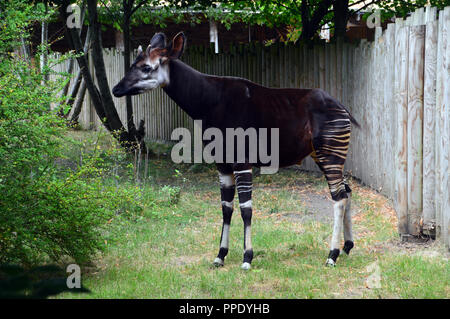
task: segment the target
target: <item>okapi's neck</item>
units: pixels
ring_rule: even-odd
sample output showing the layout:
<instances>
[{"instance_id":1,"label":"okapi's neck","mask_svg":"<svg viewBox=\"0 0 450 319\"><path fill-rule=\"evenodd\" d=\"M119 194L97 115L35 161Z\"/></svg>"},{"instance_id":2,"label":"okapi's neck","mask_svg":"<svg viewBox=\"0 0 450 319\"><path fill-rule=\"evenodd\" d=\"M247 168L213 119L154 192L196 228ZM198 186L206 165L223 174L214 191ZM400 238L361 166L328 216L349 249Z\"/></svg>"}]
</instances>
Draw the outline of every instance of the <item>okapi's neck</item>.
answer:
<instances>
[{"instance_id":1,"label":"okapi's neck","mask_svg":"<svg viewBox=\"0 0 450 319\"><path fill-rule=\"evenodd\" d=\"M220 93L217 88L211 80L209 80L207 75L201 73L180 61L178 60L170 60L169 68L170 76L170 83L162 89L193 119L204 119L211 110L218 104Z\"/></svg>"}]
</instances>

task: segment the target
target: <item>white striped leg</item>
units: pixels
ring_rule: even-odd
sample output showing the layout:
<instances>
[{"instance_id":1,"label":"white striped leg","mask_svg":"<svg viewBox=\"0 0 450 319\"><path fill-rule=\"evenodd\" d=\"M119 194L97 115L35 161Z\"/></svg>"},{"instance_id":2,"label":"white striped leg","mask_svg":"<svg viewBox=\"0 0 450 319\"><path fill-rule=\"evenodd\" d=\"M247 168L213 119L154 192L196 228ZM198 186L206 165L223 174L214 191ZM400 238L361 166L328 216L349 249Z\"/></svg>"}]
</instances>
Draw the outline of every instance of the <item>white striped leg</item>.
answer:
<instances>
[{"instance_id":1,"label":"white striped leg","mask_svg":"<svg viewBox=\"0 0 450 319\"><path fill-rule=\"evenodd\" d=\"M351 191L347 193L347 197L348 195L347 202L345 207L344 220L344 244L343 251L348 255L350 251L353 247L354 245L353 241L352 226L352 221L351 216L352 218L351 207Z\"/></svg>"},{"instance_id":2,"label":"white striped leg","mask_svg":"<svg viewBox=\"0 0 450 319\"><path fill-rule=\"evenodd\" d=\"M221 235L219 252L217 256L214 261L214 266L224 266L224 260L228 252L229 242L229 232L230 226L233 210L233 201L235 193L235 185L233 175L231 174L226 175L219 172L219 176L221 192L221 199L223 218L222 230Z\"/></svg>"},{"instance_id":3,"label":"white striped leg","mask_svg":"<svg viewBox=\"0 0 450 319\"><path fill-rule=\"evenodd\" d=\"M335 202L334 207L334 223L330 251L326 264L328 266L335 266L338 257L340 252L339 246L340 247L341 236L343 225L343 220L345 211L345 207L347 202L347 198L344 198Z\"/></svg>"},{"instance_id":4,"label":"white striped leg","mask_svg":"<svg viewBox=\"0 0 450 319\"><path fill-rule=\"evenodd\" d=\"M251 229L252 207L252 202L251 198L252 192L252 169L247 169L245 170L235 170L234 174L235 176L240 206L241 214L243 220L244 226L244 250L243 263L241 267L242 269L246 270L250 269L253 256L253 252L251 240Z\"/></svg>"}]
</instances>

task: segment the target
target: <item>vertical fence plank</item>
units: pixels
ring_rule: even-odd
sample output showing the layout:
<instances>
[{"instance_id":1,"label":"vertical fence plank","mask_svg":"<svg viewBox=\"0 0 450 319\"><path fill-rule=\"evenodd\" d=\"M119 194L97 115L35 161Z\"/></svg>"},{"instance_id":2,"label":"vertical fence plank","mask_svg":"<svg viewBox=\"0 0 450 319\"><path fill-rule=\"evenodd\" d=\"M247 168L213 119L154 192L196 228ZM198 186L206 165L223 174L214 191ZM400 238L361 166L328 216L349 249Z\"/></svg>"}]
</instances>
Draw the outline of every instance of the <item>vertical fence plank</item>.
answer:
<instances>
[{"instance_id":1,"label":"vertical fence plank","mask_svg":"<svg viewBox=\"0 0 450 319\"><path fill-rule=\"evenodd\" d=\"M422 180L423 132L423 101L424 69L425 27L421 25L410 27L409 41L410 45L409 53L408 92L408 188L408 230L410 234L417 235L420 233L420 219L422 215Z\"/></svg>"},{"instance_id":2,"label":"vertical fence plank","mask_svg":"<svg viewBox=\"0 0 450 319\"><path fill-rule=\"evenodd\" d=\"M433 232L435 225L435 214L434 195L436 179L435 178L435 128L436 88L436 70L437 48L437 43L438 21L431 21L426 24L425 51L424 84L424 112L423 116L424 120L423 143L423 230L427 233ZM429 14L427 19L430 19Z\"/></svg>"},{"instance_id":3,"label":"vertical fence plank","mask_svg":"<svg viewBox=\"0 0 450 319\"><path fill-rule=\"evenodd\" d=\"M342 103L343 103L343 85L342 81L343 69L343 40L344 39L340 38L336 41L336 94L335 98Z\"/></svg>"},{"instance_id":4,"label":"vertical fence plank","mask_svg":"<svg viewBox=\"0 0 450 319\"><path fill-rule=\"evenodd\" d=\"M360 44L353 48L354 54L354 59L352 67L354 74L354 79L352 82L352 111L353 115L361 125L362 122L361 117L361 110L360 99L361 72L361 68L360 64L361 56ZM361 132L354 132L352 135L353 158L352 163L352 176L361 176L361 164L360 157L361 151L360 140Z\"/></svg>"},{"instance_id":5,"label":"vertical fence plank","mask_svg":"<svg viewBox=\"0 0 450 319\"><path fill-rule=\"evenodd\" d=\"M318 68L319 76L319 86L321 89L325 89L325 79L326 75L325 70L325 52L324 47L325 46L321 45L319 47L319 70Z\"/></svg>"},{"instance_id":6,"label":"vertical fence plank","mask_svg":"<svg viewBox=\"0 0 450 319\"><path fill-rule=\"evenodd\" d=\"M378 172L376 169L376 163L378 152L375 148L376 137L378 133L374 128L377 123L376 120L377 109L374 106L376 97L374 93L376 80L376 72L377 68L375 60L376 56L376 50L375 43L371 42L368 46L368 72L367 78L368 82L367 91L367 97L366 104L370 108L366 113L368 122L367 120L366 124L370 133L366 135L366 142L368 146L368 153L365 154L370 154L368 161L369 164L368 169L368 185L373 188L377 189L377 176Z\"/></svg>"},{"instance_id":7,"label":"vertical fence plank","mask_svg":"<svg viewBox=\"0 0 450 319\"><path fill-rule=\"evenodd\" d=\"M369 68L368 57L369 45L365 39L363 39L360 46L361 48L361 59L360 64L361 68L360 89L360 101L359 105L361 106L361 124L364 129L359 137L361 149L361 154L367 154L368 150L367 137L370 133L370 129L367 124L368 120L366 113L368 107L367 103L368 89ZM366 185L369 178L368 160L365 161L361 161L361 178Z\"/></svg>"},{"instance_id":8,"label":"vertical fence plank","mask_svg":"<svg viewBox=\"0 0 450 319\"><path fill-rule=\"evenodd\" d=\"M440 179L438 183L441 185L441 194L440 231L441 237L448 247L450 247L450 193L449 189L450 183L450 113L450 31L450 7L446 7L443 13L442 32L442 63L443 69L442 79L443 83L442 94L442 103L440 109L440 126L441 130L440 141L440 147L441 151L440 156Z\"/></svg>"},{"instance_id":9,"label":"vertical fence plank","mask_svg":"<svg viewBox=\"0 0 450 319\"><path fill-rule=\"evenodd\" d=\"M372 76L374 77L372 89L372 95L371 99L373 116L373 134L371 139L374 147L372 155L374 159L374 188L381 192L382 188L382 176L385 170L381 168L383 152L383 143L385 138L384 136L385 132L383 129L383 123L384 125L383 116L384 110L379 106L380 102L380 98L382 95L381 84L384 77L381 73L381 69L383 58L382 54L383 46L382 28L377 26L375 33L374 49L373 68L373 72Z\"/></svg>"},{"instance_id":10,"label":"vertical fence plank","mask_svg":"<svg viewBox=\"0 0 450 319\"><path fill-rule=\"evenodd\" d=\"M435 216L437 224L436 231L436 235L440 237L441 231L440 223L442 214L442 188L440 183L441 179L441 168L440 170L441 160L440 162L442 152L441 147L441 123L440 119L443 96L443 86L444 88L443 77L444 73L443 54L445 50L443 38L444 28L444 18L441 10L439 15L438 26L438 41L436 69L436 98L435 121L435 176L436 180L435 187L435 193L434 200L436 216Z\"/></svg>"},{"instance_id":11,"label":"vertical fence plank","mask_svg":"<svg viewBox=\"0 0 450 319\"><path fill-rule=\"evenodd\" d=\"M395 65L395 24L389 23L385 32L385 48L384 67L385 71L384 80L384 86L383 90L384 94L384 112L385 116L384 119L386 123L385 129L386 131L386 143L383 151L385 155L384 159L384 163L387 173L384 177L384 186L386 193L390 198L394 198L395 172L395 165L394 167L395 158L393 150L395 145L395 138L396 133L395 129L396 117L396 110L394 102L394 97L395 93L394 89L395 75L394 70L391 66Z\"/></svg>"},{"instance_id":12,"label":"vertical fence plank","mask_svg":"<svg viewBox=\"0 0 450 319\"><path fill-rule=\"evenodd\" d=\"M396 195L395 200L396 208L398 219L399 234L408 234L408 217L407 166L407 146L408 100L408 60L409 38L409 26L401 26L397 19L395 41L396 41L395 50L396 61L395 62L395 102L397 109L397 141L395 149L396 159L396 180L395 191Z\"/></svg>"},{"instance_id":13,"label":"vertical fence plank","mask_svg":"<svg viewBox=\"0 0 450 319\"><path fill-rule=\"evenodd\" d=\"M337 98L337 93L338 95L337 88L337 67L336 48L336 44L334 43L330 45L330 91L329 93L335 98Z\"/></svg>"}]
</instances>

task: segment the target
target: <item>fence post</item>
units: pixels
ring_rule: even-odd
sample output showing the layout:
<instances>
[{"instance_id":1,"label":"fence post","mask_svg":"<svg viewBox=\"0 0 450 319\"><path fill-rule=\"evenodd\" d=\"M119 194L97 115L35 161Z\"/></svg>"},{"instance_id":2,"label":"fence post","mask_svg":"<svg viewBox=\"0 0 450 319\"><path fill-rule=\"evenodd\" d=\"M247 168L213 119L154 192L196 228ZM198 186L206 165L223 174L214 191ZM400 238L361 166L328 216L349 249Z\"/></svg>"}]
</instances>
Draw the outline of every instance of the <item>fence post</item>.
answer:
<instances>
[{"instance_id":1,"label":"fence post","mask_svg":"<svg viewBox=\"0 0 450 319\"><path fill-rule=\"evenodd\" d=\"M403 26L403 21L397 18L396 22L395 39L396 43L395 48L395 54L396 58L395 65L395 102L397 109L397 140L395 149L396 159L396 174L395 197L396 209L398 217L398 230L401 235L408 234L408 204L407 181L408 177L407 172L407 132L408 110L408 84L407 80L408 76L408 54L409 26Z\"/></svg>"},{"instance_id":2,"label":"fence post","mask_svg":"<svg viewBox=\"0 0 450 319\"><path fill-rule=\"evenodd\" d=\"M449 249L450 247L450 194L449 190L450 184L450 164L449 166L450 157L450 75L450 7L446 7L442 13L443 17L442 42L442 79L443 85L442 92L442 101L440 109L440 126L441 130L440 141L440 146L441 150L440 157L440 180L437 181L441 186L441 193L442 197L441 204L441 218L440 222L441 228L441 235L442 239L446 244Z\"/></svg>"},{"instance_id":3,"label":"fence post","mask_svg":"<svg viewBox=\"0 0 450 319\"><path fill-rule=\"evenodd\" d=\"M423 117L424 121L423 142L423 227L423 232L429 235L434 235L435 223L435 200L434 196L436 179L435 176L435 122L437 117L435 116L436 100L436 71L438 24L429 13L429 9L427 9L427 19L429 19L426 25L425 56L424 83L424 113Z\"/></svg>"},{"instance_id":4,"label":"fence post","mask_svg":"<svg viewBox=\"0 0 450 319\"><path fill-rule=\"evenodd\" d=\"M424 51L425 43L424 39L425 33L424 25L410 26L409 39L409 51L408 94L408 156L407 154L408 162L407 166L408 176L408 226L409 234L416 235L420 234L420 220L422 213L422 166L423 146L422 142L423 134L423 96L424 74Z\"/></svg>"},{"instance_id":5,"label":"fence post","mask_svg":"<svg viewBox=\"0 0 450 319\"><path fill-rule=\"evenodd\" d=\"M395 65L395 25L391 23L387 25L387 29L385 32L385 46L386 50L385 55L385 64L384 64L386 72L384 78L384 109L386 124L386 145L384 150L385 158L386 176L385 174L384 186L389 197L394 199L395 171L395 153L391 151L395 148L396 132L396 107L394 102L395 90L393 84L395 81L395 73L392 66Z\"/></svg>"},{"instance_id":6,"label":"fence post","mask_svg":"<svg viewBox=\"0 0 450 319\"><path fill-rule=\"evenodd\" d=\"M383 128L384 123L383 114L385 111L379 104L383 105L382 100L382 85L385 74L382 74L382 68L383 36L382 27L376 27L374 44L373 71L372 75L374 78L372 90L372 111L374 116L373 119L373 135L378 138L372 138L372 142L374 147L373 151L374 163L374 185L376 190L381 191L382 189L382 174L384 173L384 169L382 169L383 148L382 148L385 137L385 132Z\"/></svg>"}]
</instances>

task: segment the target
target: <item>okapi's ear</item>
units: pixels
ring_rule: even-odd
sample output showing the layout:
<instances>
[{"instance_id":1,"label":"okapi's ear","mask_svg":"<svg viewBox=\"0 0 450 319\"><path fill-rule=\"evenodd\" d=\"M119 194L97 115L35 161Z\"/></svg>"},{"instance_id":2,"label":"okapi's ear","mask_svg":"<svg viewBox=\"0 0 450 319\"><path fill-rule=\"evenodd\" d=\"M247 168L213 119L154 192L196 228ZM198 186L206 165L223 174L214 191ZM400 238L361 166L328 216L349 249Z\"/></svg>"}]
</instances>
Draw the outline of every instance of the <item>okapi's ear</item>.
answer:
<instances>
[{"instance_id":1,"label":"okapi's ear","mask_svg":"<svg viewBox=\"0 0 450 319\"><path fill-rule=\"evenodd\" d=\"M145 52L145 53L148 57L150 54L150 52L152 48L151 44L150 46L149 44Z\"/></svg>"},{"instance_id":2,"label":"okapi's ear","mask_svg":"<svg viewBox=\"0 0 450 319\"><path fill-rule=\"evenodd\" d=\"M152 38L150 42L150 46L153 48L160 48L162 49L166 47L166 38L165 34L161 33L156 33Z\"/></svg>"},{"instance_id":3,"label":"okapi's ear","mask_svg":"<svg viewBox=\"0 0 450 319\"><path fill-rule=\"evenodd\" d=\"M169 52L169 57L172 58L176 59L180 58L183 53L185 45L186 39L186 38L183 32L179 32L174 38L172 42L171 48Z\"/></svg>"}]
</instances>

